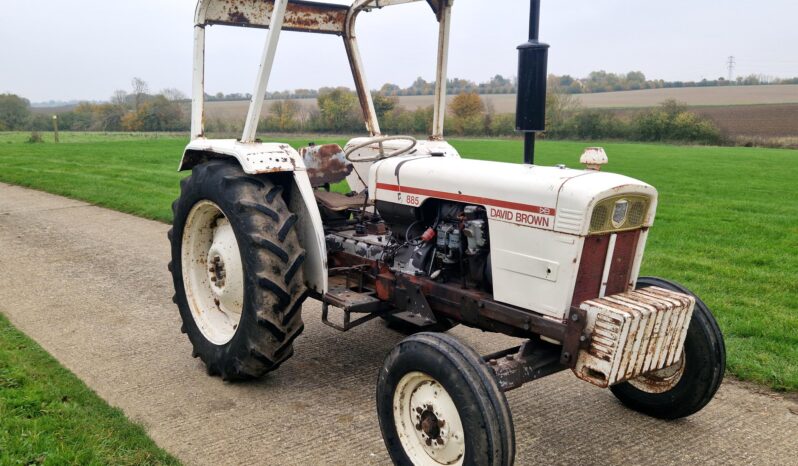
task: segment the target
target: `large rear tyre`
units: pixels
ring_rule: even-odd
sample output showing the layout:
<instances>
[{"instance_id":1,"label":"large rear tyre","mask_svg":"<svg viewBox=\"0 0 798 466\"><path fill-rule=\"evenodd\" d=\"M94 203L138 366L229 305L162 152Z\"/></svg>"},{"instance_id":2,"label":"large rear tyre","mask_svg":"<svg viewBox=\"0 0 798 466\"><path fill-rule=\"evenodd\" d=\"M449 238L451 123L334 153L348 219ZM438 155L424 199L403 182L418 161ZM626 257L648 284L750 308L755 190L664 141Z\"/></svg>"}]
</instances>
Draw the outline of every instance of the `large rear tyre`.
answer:
<instances>
[{"instance_id":1,"label":"large rear tyre","mask_svg":"<svg viewBox=\"0 0 798 466\"><path fill-rule=\"evenodd\" d=\"M208 373L229 381L256 378L278 367L293 354L293 341L302 331L301 305L306 296L302 266L305 256L294 227L297 219L289 210L282 196L283 188L266 178L244 174L237 164L216 160L196 166L190 176L182 181L180 198L173 204L174 222L169 234L172 253L171 269L176 294L174 298L183 322L182 329L193 345L193 354L205 363Z\"/></svg>"},{"instance_id":2,"label":"large rear tyre","mask_svg":"<svg viewBox=\"0 0 798 466\"><path fill-rule=\"evenodd\" d=\"M384 442L394 463L400 465L432 466L447 465L473 465L508 466L513 464L515 444L513 424L508 404L491 371L476 352L449 335L430 333L419 333L400 342L389 354L380 373L377 386L377 410Z\"/></svg>"},{"instance_id":3,"label":"large rear tyre","mask_svg":"<svg viewBox=\"0 0 798 466\"><path fill-rule=\"evenodd\" d=\"M612 393L625 405L634 410L656 418L672 420L689 416L701 410L711 401L721 384L725 371L726 354L723 336L719 327L711 312L704 302L683 286L675 282L653 277L641 277L636 284L638 289L654 286L695 296L696 304L685 342L684 354L677 364L611 387Z\"/></svg>"}]
</instances>

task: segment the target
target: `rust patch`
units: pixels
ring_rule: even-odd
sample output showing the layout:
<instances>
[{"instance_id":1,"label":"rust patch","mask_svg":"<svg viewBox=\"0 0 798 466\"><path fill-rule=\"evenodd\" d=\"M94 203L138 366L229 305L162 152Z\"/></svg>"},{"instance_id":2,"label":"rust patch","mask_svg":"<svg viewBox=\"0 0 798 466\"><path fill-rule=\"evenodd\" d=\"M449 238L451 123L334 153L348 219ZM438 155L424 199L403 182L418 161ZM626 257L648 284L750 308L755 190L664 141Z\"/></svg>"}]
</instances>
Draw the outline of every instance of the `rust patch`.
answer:
<instances>
[{"instance_id":1,"label":"rust patch","mask_svg":"<svg viewBox=\"0 0 798 466\"><path fill-rule=\"evenodd\" d=\"M572 306L578 307L581 302L598 297L600 291L605 261L609 243L609 235L586 237L582 254L577 277L574 295L572 301Z\"/></svg>"},{"instance_id":2,"label":"rust patch","mask_svg":"<svg viewBox=\"0 0 798 466\"><path fill-rule=\"evenodd\" d=\"M600 292L603 273L611 234L609 233L605 235L586 237L578 272L574 295L572 301L572 306L577 306L587 300L598 298ZM631 274L641 230L635 230L617 233L616 241L606 288L605 295L609 296L628 291Z\"/></svg>"},{"instance_id":3,"label":"rust patch","mask_svg":"<svg viewBox=\"0 0 798 466\"><path fill-rule=\"evenodd\" d=\"M283 25L283 29L295 31L334 34L342 35L349 7L342 5L297 1L290 1L286 7ZM217 0L212 2L205 20L205 24L223 24L235 26L266 28L270 27L271 17L274 10L274 0Z\"/></svg>"},{"instance_id":4,"label":"rust patch","mask_svg":"<svg viewBox=\"0 0 798 466\"><path fill-rule=\"evenodd\" d=\"M228 14L228 18L230 22L241 24L249 24L250 22L249 18L241 11L236 10L232 11Z\"/></svg>"},{"instance_id":5,"label":"rust patch","mask_svg":"<svg viewBox=\"0 0 798 466\"><path fill-rule=\"evenodd\" d=\"M353 165L346 159L341 147L336 144L328 144L319 146L310 146L302 149L302 155L307 171L312 186L317 187L340 182L348 176L353 170Z\"/></svg>"},{"instance_id":6,"label":"rust patch","mask_svg":"<svg viewBox=\"0 0 798 466\"><path fill-rule=\"evenodd\" d=\"M464 289L459 284L441 283L422 277L403 275L402 279L418 287L436 316L448 317L460 322L488 331L503 333L510 336L527 337L534 335L542 335L560 341L564 339L567 324L541 316L530 311L494 301L491 294L474 289ZM398 282L397 277L383 264L342 252L331 252L328 256L331 264L337 267L371 264L373 270L380 270L376 275L364 274L366 286L375 289L378 298L383 301L393 301L400 296L397 292Z\"/></svg>"},{"instance_id":7,"label":"rust patch","mask_svg":"<svg viewBox=\"0 0 798 466\"><path fill-rule=\"evenodd\" d=\"M620 293L627 291L628 286L640 234L640 230L636 230L619 233L617 235L616 243L609 274L606 291L606 295L610 295Z\"/></svg>"},{"instance_id":8,"label":"rust patch","mask_svg":"<svg viewBox=\"0 0 798 466\"><path fill-rule=\"evenodd\" d=\"M313 31L342 31L348 10L304 4L296 4L290 3L286 11L285 22L285 28Z\"/></svg>"}]
</instances>

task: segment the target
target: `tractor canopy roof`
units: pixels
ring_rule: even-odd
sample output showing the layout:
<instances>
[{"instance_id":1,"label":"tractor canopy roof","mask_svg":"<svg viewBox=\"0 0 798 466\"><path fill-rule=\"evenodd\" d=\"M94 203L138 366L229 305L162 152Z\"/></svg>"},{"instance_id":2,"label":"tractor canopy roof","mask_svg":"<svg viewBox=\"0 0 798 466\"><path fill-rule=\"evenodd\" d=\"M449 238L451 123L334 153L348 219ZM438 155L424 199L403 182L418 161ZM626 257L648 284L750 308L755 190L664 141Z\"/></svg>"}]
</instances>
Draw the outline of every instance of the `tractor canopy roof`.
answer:
<instances>
[{"instance_id":1,"label":"tractor canopy roof","mask_svg":"<svg viewBox=\"0 0 798 466\"><path fill-rule=\"evenodd\" d=\"M348 30L347 23L361 11L408 3L423 1L429 4L436 16L441 16L444 5L451 4L454 0L356 0L351 3L338 1L318 2L299 0L289 0L285 14L283 30L346 35ZM199 26L217 24L233 26L269 28L274 8L274 0L200 0L197 6L195 24Z\"/></svg>"}]
</instances>

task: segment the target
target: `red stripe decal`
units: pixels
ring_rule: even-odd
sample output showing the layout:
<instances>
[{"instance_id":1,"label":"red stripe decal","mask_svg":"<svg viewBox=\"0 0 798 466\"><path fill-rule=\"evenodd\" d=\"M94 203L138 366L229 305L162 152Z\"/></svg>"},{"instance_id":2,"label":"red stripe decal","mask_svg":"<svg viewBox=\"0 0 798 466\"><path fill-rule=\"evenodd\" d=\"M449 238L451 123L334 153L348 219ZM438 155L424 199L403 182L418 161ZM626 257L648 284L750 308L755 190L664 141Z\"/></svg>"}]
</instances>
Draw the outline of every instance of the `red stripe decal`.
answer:
<instances>
[{"instance_id":1,"label":"red stripe decal","mask_svg":"<svg viewBox=\"0 0 798 466\"><path fill-rule=\"evenodd\" d=\"M555 208L549 208L494 199L476 196L465 195L418 188L381 183L377 183L376 188L400 193L413 194L461 202L477 204L522 211L551 216L555 216L556 212Z\"/></svg>"}]
</instances>

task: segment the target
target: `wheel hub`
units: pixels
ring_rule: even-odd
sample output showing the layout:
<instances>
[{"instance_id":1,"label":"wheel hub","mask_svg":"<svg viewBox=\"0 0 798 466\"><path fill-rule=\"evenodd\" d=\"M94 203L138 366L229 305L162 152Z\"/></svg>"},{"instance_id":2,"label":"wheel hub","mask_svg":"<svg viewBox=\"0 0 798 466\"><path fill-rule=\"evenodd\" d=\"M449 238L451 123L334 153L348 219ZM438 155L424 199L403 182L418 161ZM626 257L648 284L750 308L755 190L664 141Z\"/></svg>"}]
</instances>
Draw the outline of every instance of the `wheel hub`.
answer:
<instances>
[{"instance_id":1,"label":"wheel hub","mask_svg":"<svg viewBox=\"0 0 798 466\"><path fill-rule=\"evenodd\" d=\"M628 383L638 389L647 393L657 394L666 392L674 388L680 381L684 373L685 367L685 354L683 350L681 357L677 363L659 370L650 372L628 381Z\"/></svg>"},{"instance_id":2,"label":"wheel hub","mask_svg":"<svg viewBox=\"0 0 798 466\"><path fill-rule=\"evenodd\" d=\"M233 228L219 207L210 201L201 201L194 206L187 219L183 234L183 245L182 264L185 290L195 323L206 338L214 344L223 345L230 341L236 333L243 310L243 281L244 277L241 257Z\"/></svg>"},{"instance_id":3,"label":"wheel hub","mask_svg":"<svg viewBox=\"0 0 798 466\"><path fill-rule=\"evenodd\" d=\"M217 255L212 257L214 258L210 261L210 266L209 270L210 276L210 280L214 285L220 289L224 287L225 283L226 272L224 268L225 264L220 256Z\"/></svg>"},{"instance_id":4,"label":"wheel hub","mask_svg":"<svg viewBox=\"0 0 798 466\"><path fill-rule=\"evenodd\" d=\"M427 446L432 446L433 442L437 445L443 445L445 441L442 437L442 429L445 424L445 420L438 418L431 406L426 406L426 409L417 408L417 412L421 411L419 417L420 421L415 428L422 432L422 436L426 439Z\"/></svg>"},{"instance_id":5,"label":"wheel hub","mask_svg":"<svg viewBox=\"0 0 798 466\"><path fill-rule=\"evenodd\" d=\"M465 452L464 430L454 402L443 386L429 376L419 372L414 372L404 376L397 386L394 398L394 417L397 429L405 451L414 464L423 465L462 465Z\"/></svg>"}]
</instances>

